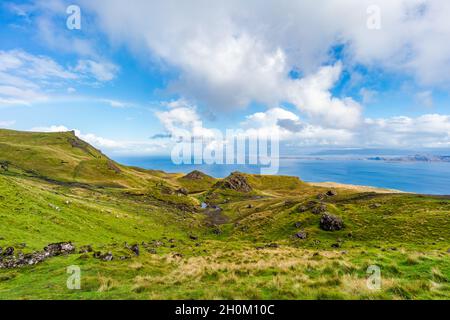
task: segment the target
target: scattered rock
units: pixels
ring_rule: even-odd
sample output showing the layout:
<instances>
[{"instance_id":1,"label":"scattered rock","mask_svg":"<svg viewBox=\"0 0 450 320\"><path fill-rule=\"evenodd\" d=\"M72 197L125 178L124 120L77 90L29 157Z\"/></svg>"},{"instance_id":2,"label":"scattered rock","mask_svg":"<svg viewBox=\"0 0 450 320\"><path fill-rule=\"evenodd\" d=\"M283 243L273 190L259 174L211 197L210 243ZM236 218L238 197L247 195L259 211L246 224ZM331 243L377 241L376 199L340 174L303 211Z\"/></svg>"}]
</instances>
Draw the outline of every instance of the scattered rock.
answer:
<instances>
[{"instance_id":1,"label":"scattered rock","mask_svg":"<svg viewBox=\"0 0 450 320\"><path fill-rule=\"evenodd\" d=\"M81 247L80 246L79 253L81 254L85 253L89 253L93 251L93 249L91 245L86 245Z\"/></svg>"},{"instance_id":2,"label":"scattered rock","mask_svg":"<svg viewBox=\"0 0 450 320\"><path fill-rule=\"evenodd\" d=\"M314 207L311 211L313 214L318 214L325 213L327 211L327 207L326 204L319 204L319 205Z\"/></svg>"},{"instance_id":3,"label":"scattered rock","mask_svg":"<svg viewBox=\"0 0 450 320\"><path fill-rule=\"evenodd\" d=\"M164 246L164 242L157 240L155 241L153 241L153 245L157 247Z\"/></svg>"},{"instance_id":4,"label":"scattered rock","mask_svg":"<svg viewBox=\"0 0 450 320\"><path fill-rule=\"evenodd\" d=\"M301 222L297 222L293 225L297 228L299 228L303 225L302 224Z\"/></svg>"},{"instance_id":5,"label":"scattered rock","mask_svg":"<svg viewBox=\"0 0 450 320\"><path fill-rule=\"evenodd\" d=\"M335 231L343 229L344 225L344 224L342 219L338 217L328 213L326 213L322 215L320 222L320 227L322 230L329 231Z\"/></svg>"},{"instance_id":6,"label":"scattered rock","mask_svg":"<svg viewBox=\"0 0 450 320\"><path fill-rule=\"evenodd\" d=\"M152 248L148 248L150 249L147 249L147 253L148 252L151 254L156 254L157 253L156 249Z\"/></svg>"},{"instance_id":7,"label":"scattered rock","mask_svg":"<svg viewBox=\"0 0 450 320\"><path fill-rule=\"evenodd\" d=\"M69 242L61 242L63 243L50 244L43 249L45 250L26 254L21 253L23 252L18 252L17 256L14 256L14 247L8 247L0 258L0 268L17 268L22 267L28 265L34 265L41 262L50 257L56 256L64 254L69 254L75 252L75 247Z\"/></svg>"},{"instance_id":8,"label":"scattered rock","mask_svg":"<svg viewBox=\"0 0 450 320\"><path fill-rule=\"evenodd\" d=\"M253 205L252 204L248 204L247 207L247 209L249 209L253 208Z\"/></svg>"},{"instance_id":9,"label":"scattered rock","mask_svg":"<svg viewBox=\"0 0 450 320\"><path fill-rule=\"evenodd\" d=\"M189 235L189 237L190 239L196 241L194 240L198 240L198 237L194 235L190 234L192 235Z\"/></svg>"},{"instance_id":10,"label":"scattered rock","mask_svg":"<svg viewBox=\"0 0 450 320\"><path fill-rule=\"evenodd\" d=\"M113 254L110 252L102 254L101 252L95 252L93 255L93 257L99 259L103 261L112 261L113 259Z\"/></svg>"},{"instance_id":11,"label":"scattered rock","mask_svg":"<svg viewBox=\"0 0 450 320\"><path fill-rule=\"evenodd\" d=\"M307 237L307 236L306 232L299 232L295 234L295 237L299 239L306 239Z\"/></svg>"},{"instance_id":12,"label":"scattered rock","mask_svg":"<svg viewBox=\"0 0 450 320\"><path fill-rule=\"evenodd\" d=\"M189 192L186 188L181 188L177 190L178 193L186 196L190 193Z\"/></svg>"},{"instance_id":13,"label":"scattered rock","mask_svg":"<svg viewBox=\"0 0 450 320\"><path fill-rule=\"evenodd\" d=\"M337 192L333 190L330 190L326 192L326 196L330 197L337 196Z\"/></svg>"},{"instance_id":14,"label":"scattered rock","mask_svg":"<svg viewBox=\"0 0 450 320\"><path fill-rule=\"evenodd\" d=\"M324 194L318 194L317 197L318 200L324 200L326 197L326 195Z\"/></svg>"},{"instance_id":15,"label":"scattered rock","mask_svg":"<svg viewBox=\"0 0 450 320\"><path fill-rule=\"evenodd\" d=\"M3 255L6 256L12 256L14 253L14 248L12 247L7 247L4 252Z\"/></svg>"},{"instance_id":16,"label":"scattered rock","mask_svg":"<svg viewBox=\"0 0 450 320\"><path fill-rule=\"evenodd\" d=\"M51 204L48 205L53 209L57 211L60 211L60 208L58 206Z\"/></svg>"},{"instance_id":17,"label":"scattered rock","mask_svg":"<svg viewBox=\"0 0 450 320\"><path fill-rule=\"evenodd\" d=\"M60 242L62 243L58 243L50 244L44 248L44 251L48 252L51 256L56 256L66 254L74 253L75 251L75 246L70 242Z\"/></svg>"},{"instance_id":18,"label":"scattered rock","mask_svg":"<svg viewBox=\"0 0 450 320\"><path fill-rule=\"evenodd\" d=\"M370 204L369 207L371 209L376 209L381 207L381 204L377 203L372 203L374 204Z\"/></svg>"},{"instance_id":19,"label":"scattered rock","mask_svg":"<svg viewBox=\"0 0 450 320\"><path fill-rule=\"evenodd\" d=\"M131 246L130 250L137 256L139 256L140 252L140 249L138 244L135 244Z\"/></svg>"},{"instance_id":20,"label":"scattered rock","mask_svg":"<svg viewBox=\"0 0 450 320\"><path fill-rule=\"evenodd\" d=\"M175 253L171 256L174 258L183 258L183 255L180 253Z\"/></svg>"}]
</instances>

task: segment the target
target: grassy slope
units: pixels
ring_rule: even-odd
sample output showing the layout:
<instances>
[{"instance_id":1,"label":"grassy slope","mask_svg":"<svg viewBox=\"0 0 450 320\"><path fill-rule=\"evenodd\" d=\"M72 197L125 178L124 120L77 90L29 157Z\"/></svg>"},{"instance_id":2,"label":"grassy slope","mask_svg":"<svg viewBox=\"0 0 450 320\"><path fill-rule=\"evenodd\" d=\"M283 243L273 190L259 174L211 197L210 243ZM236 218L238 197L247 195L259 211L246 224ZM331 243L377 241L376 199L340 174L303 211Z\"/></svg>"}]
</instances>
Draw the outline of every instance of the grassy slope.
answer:
<instances>
[{"instance_id":1,"label":"grassy slope","mask_svg":"<svg viewBox=\"0 0 450 320\"><path fill-rule=\"evenodd\" d=\"M330 212L343 218L346 226L342 231L326 232L319 229L320 216L308 211L300 213L298 208L327 190L305 184L296 178L245 175L253 190L248 194L212 188L216 180L197 182L183 180L180 176L116 165L121 173L107 166L110 160L89 145L73 148L72 133L52 134L28 133L0 130L0 160L9 160L11 164L8 172L0 170L0 247L14 246L25 253L40 249L48 243L73 240L77 247L91 243L96 251L113 252L116 260L105 262L78 254L50 259L36 266L13 270L0 270L0 297L18 299L41 298L74 299L78 298L97 299L200 298L311 299L348 298L450 299L450 256L447 252L450 240L450 201L444 198L402 194L359 193L354 190L337 189L338 196L325 199ZM204 199L212 199L223 208L222 214L229 218L229 223L214 228L206 224L197 204ZM372 264L380 265L382 272L382 291L372 291L366 288L366 268ZM155 239L164 243L160 246L149 245L158 252L152 255L141 246L141 256L121 261L118 257L132 254L122 243L151 243ZM66 289L66 267L75 264L82 269L82 290ZM175 193L178 187L185 187L196 195L186 196ZM294 234L303 230L309 235L306 240L295 239ZM280 247L259 249L269 243L277 243ZM369 207L374 203L381 205L373 210ZM190 234L198 236L198 240L189 239ZM181 253L183 258L174 257L174 253ZM19 248L21 243L26 243L24 250ZM340 248L332 248L332 244L339 244ZM221 234L213 233L219 227Z\"/></svg>"}]
</instances>

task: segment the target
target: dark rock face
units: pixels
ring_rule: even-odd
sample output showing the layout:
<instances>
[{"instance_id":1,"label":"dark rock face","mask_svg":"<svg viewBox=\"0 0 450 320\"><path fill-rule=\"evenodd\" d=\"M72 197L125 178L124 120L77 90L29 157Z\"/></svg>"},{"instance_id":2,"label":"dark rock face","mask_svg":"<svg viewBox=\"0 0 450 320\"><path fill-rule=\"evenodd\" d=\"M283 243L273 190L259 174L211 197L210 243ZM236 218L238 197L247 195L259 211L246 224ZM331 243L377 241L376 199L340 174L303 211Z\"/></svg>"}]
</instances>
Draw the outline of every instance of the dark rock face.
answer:
<instances>
[{"instance_id":1,"label":"dark rock face","mask_svg":"<svg viewBox=\"0 0 450 320\"><path fill-rule=\"evenodd\" d=\"M329 231L337 231L343 229L344 225L343 220L340 218L331 214L327 213L326 213L322 215L320 222L320 227L322 230Z\"/></svg>"},{"instance_id":2,"label":"dark rock face","mask_svg":"<svg viewBox=\"0 0 450 320\"><path fill-rule=\"evenodd\" d=\"M6 256L12 256L14 253L14 248L12 247L7 247L4 252L3 255Z\"/></svg>"},{"instance_id":3,"label":"dark rock face","mask_svg":"<svg viewBox=\"0 0 450 320\"><path fill-rule=\"evenodd\" d=\"M307 236L306 232L299 232L295 234L295 237L299 239L306 239L307 237Z\"/></svg>"},{"instance_id":4,"label":"dark rock face","mask_svg":"<svg viewBox=\"0 0 450 320\"><path fill-rule=\"evenodd\" d=\"M310 211L314 214L318 214L325 213L327 211L327 207L326 204L320 204L316 206Z\"/></svg>"},{"instance_id":5,"label":"dark rock face","mask_svg":"<svg viewBox=\"0 0 450 320\"><path fill-rule=\"evenodd\" d=\"M138 244L135 244L131 246L130 249L136 256L139 256L140 252L140 249Z\"/></svg>"},{"instance_id":6,"label":"dark rock face","mask_svg":"<svg viewBox=\"0 0 450 320\"><path fill-rule=\"evenodd\" d=\"M337 192L333 190L330 190L326 192L326 195L329 197L337 196Z\"/></svg>"},{"instance_id":7,"label":"dark rock face","mask_svg":"<svg viewBox=\"0 0 450 320\"><path fill-rule=\"evenodd\" d=\"M240 173L236 172L233 172L233 173L222 181L221 184L223 188L234 190L240 192L251 192L252 188L249 184L245 176Z\"/></svg>"}]
</instances>

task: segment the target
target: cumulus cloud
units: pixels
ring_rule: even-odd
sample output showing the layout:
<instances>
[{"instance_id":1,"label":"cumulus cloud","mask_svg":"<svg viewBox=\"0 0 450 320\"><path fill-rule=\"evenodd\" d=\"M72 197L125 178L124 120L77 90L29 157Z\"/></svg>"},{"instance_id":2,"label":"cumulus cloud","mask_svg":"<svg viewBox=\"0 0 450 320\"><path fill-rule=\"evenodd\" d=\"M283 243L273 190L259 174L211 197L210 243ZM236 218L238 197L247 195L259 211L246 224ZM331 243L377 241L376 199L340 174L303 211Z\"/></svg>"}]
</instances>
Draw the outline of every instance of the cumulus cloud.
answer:
<instances>
[{"instance_id":1,"label":"cumulus cloud","mask_svg":"<svg viewBox=\"0 0 450 320\"><path fill-rule=\"evenodd\" d=\"M120 154L146 154L160 152L170 146L165 141L149 141L141 140L143 141L115 140L103 137L102 137L92 133L84 133L77 129L70 129L63 125L53 125L45 127L35 127L29 130L35 132L61 132L74 131L76 136L103 151Z\"/></svg>"},{"instance_id":2,"label":"cumulus cloud","mask_svg":"<svg viewBox=\"0 0 450 320\"><path fill-rule=\"evenodd\" d=\"M116 76L119 70L118 66L109 62L98 62L91 60L80 60L74 70L75 71L85 75L93 78L100 82L104 82L113 80Z\"/></svg>"},{"instance_id":3,"label":"cumulus cloud","mask_svg":"<svg viewBox=\"0 0 450 320\"><path fill-rule=\"evenodd\" d=\"M422 0L376 0L331 0L318 3L305 1L242 1L234 0L214 2L199 1L189 2L136 0L131 7L119 0L89 1L84 0L82 5L97 14L101 27L114 42L123 42L142 49L170 64L180 68L181 76L177 88L212 103L226 105L242 105L253 99L277 99L287 73L294 67L308 75L330 59L329 51L337 44L344 44L347 62L387 68L394 71L404 72L416 77L419 82L433 84L447 84L450 79L450 46L446 42L450 35L450 25L447 18L450 11L450 3L445 0L426 1ZM367 27L367 9L371 4L380 8L380 30L372 30Z\"/></svg>"},{"instance_id":4,"label":"cumulus cloud","mask_svg":"<svg viewBox=\"0 0 450 320\"><path fill-rule=\"evenodd\" d=\"M366 119L364 129L361 133L359 144L381 146L408 147L418 146L423 147L450 147L450 116L446 115L432 114L427 114L414 118L402 116L383 119Z\"/></svg>"},{"instance_id":5,"label":"cumulus cloud","mask_svg":"<svg viewBox=\"0 0 450 320\"><path fill-rule=\"evenodd\" d=\"M34 55L22 50L12 50L8 51L0 50L0 104L5 105L28 105L39 102L48 101L55 91L61 89L62 84L90 84L112 80L115 76L118 70L116 66L107 62L103 63L99 63L92 61L79 61L75 67L61 65L53 59L47 56L41 55ZM74 93L76 89L71 87L65 92Z\"/></svg>"}]
</instances>

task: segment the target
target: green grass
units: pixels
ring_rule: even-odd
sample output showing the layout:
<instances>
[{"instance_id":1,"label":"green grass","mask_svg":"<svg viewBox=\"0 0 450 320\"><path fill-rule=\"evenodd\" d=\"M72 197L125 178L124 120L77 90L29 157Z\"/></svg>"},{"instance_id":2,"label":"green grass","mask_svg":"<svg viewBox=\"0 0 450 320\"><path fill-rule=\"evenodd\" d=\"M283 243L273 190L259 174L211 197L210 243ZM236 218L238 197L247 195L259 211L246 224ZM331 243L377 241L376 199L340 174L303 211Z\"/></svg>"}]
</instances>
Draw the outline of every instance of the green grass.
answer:
<instances>
[{"instance_id":1,"label":"green grass","mask_svg":"<svg viewBox=\"0 0 450 320\"><path fill-rule=\"evenodd\" d=\"M0 130L0 162L9 161L8 170L0 169L0 248L12 246L25 253L40 250L49 243L71 241L78 247L91 244L95 251L112 252L115 260L107 262L94 258L92 253L53 257L40 264L16 269L0 269L0 299L450 299L450 232L450 199L443 197L433 197L409 194L381 194L335 189L339 195L322 200L329 212L344 219L345 229L328 233L319 228L320 215L299 208L306 206L327 190L307 184L294 177L244 175L254 191L245 193L216 187L218 179L186 180L180 175L123 166L115 163L90 146L76 139L72 133L46 134ZM199 207L202 200L219 205L229 222L219 226L211 226L205 211ZM366 270L371 264L381 267L382 290L369 290L366 284ZM67 290L67 266L78 265L81 269L81 290ZM141 244L141 256L135 257L125 244ZM301 230L308 234L303 241L293 236ZM189 196L178 192L179 188L189 189Z\"/></svg>"}]
</instances>

